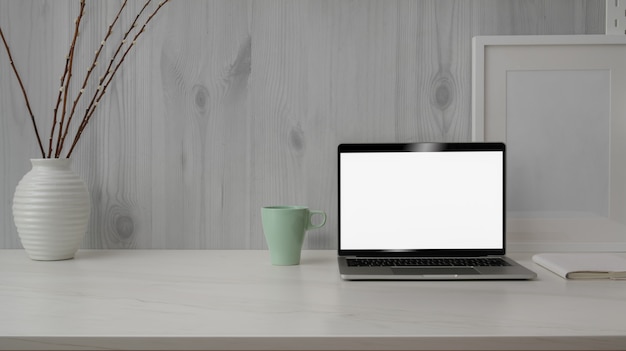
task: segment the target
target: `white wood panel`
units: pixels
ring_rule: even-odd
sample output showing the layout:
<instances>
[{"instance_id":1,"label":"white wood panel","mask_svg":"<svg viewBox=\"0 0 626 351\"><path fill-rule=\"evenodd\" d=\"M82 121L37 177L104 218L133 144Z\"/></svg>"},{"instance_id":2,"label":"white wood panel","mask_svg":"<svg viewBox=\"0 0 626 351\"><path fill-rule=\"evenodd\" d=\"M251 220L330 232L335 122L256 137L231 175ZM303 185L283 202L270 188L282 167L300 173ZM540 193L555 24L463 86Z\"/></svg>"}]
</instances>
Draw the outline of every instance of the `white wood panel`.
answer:
<instances>
[{"instance_id":1,"label":"white wood panel","mask_svg":"<svg viewBox=\"0 0 626 351\"><path fill-rule=\"evenodd\" d=\"M269 0L265 1L189 0L170 2L153 21L110 88L74 156L74 167L89 183L94 206L84 248L266 248L260 224L260 207L271 204L303 204L329 212L327 226L308 235L306 248L336 248L336 144L343 142L372 141L469 140L471 131L470 104L471 36L493 34L596 34L604 31L604 1L429 0L425 1ZM40 120L50 116L64 59L71 37L71 23L78 13L78 1L0 0L0 24L8 37ZM29 168L29 158L38 156L30 122L4 51L0 53L0 248L20 248L11 213L12 195L18 181ZM93 52L121 1L89 1L79 47L85 54L77 63L77 72L85 72ZM131 21L142 2L131 1L123 21ZM42 134L47 135L49 123L41 122Z\"/></svg>"}]
</instances>

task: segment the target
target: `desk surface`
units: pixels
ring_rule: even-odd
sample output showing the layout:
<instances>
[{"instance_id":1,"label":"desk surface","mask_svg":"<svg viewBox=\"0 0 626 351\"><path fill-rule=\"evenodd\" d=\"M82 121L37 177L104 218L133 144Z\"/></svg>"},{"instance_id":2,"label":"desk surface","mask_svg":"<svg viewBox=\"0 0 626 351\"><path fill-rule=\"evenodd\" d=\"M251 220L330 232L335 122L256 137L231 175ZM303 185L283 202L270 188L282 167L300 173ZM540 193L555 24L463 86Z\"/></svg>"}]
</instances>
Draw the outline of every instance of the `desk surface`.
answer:
<instances>
[{"instance_id":1,"label":"desk surface","mask_svg":"<svg viewBox=\"0 0 626 351\"><path fill-rule=\"evenodd\" d=\"M80 250L74 260L51 262L31 261L22 250L0 250L0 349L240 349L359 349L544 349L626 349L626 281L567 281L532 263L529 254L509 255L539 274L535 281L425 282L349 282L340 280L334 251L305 251L300 266L278 267L270 266L268 251L238 251Z\"/></svg>"}]
</instances>

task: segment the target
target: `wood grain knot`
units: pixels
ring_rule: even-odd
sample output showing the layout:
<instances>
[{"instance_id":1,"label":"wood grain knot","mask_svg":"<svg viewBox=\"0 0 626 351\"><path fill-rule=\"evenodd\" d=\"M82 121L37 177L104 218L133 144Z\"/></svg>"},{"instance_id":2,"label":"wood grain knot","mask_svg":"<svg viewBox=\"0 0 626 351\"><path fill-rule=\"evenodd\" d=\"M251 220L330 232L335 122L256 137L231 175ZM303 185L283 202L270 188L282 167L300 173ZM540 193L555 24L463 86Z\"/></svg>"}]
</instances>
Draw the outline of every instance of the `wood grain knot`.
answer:
<instances>
[{"instance_id":1,"label":"wood grain knot","mask_svg":"<svg viewBox=\"0 0 626 351\"><path fill-rule=\"evenodd\" d=\"M431 100L433 105L440 110L444 110L448 108L452 103L454 99L454 84L450 76L444 75L439 75L434 79L431 90L433 92Z\"/></svg>"},{"instance_id":2,"label":"wood grain knot","mask_svg":"<svg viewBox=\"0 0 626 351\"><path fill-rule=\"evenodd\" d=\"M131 217L123 215L116 217L115 224L115 229L120 238L129 239L133 235L134 231L134 222Z\"/></svg>"},{"instance_id":3,"label":"wood grain knot","mask_svg":"<svg viewBox=\"0 0 626 351\"><path fill-rule=\"evenodd\" d=\"M194 107L197 113L203 115L207 113L209 108L208 109L209 103L209 91L205 86L201 85L196 85L193 87L192 94L194 103Z\"/></svg>"},{"instance_id":4,"label":"wood grain knot","mask_svg":"<svg viewBox=\"0 0 626 351\"><path fill-rule=\"evenodd\" d=\"M291 129L289 133L289 144L293 151L300 151L304 149L305 145L305 140L304 133L300 127L296 126Z\"/></svg>"},{"instance_id":5,"label":"wood grain knot","mask_svg":"<svg viewBox=\"0 0 626 351\"><path fill-rule=\"evenodd\" d=\"M234 61L229 70L229 76L232 77L242 75L249 76L251 72L252 55L251 36L247 36L243 41L240 46L236 57Z\"/></svg>"}]
</instances>

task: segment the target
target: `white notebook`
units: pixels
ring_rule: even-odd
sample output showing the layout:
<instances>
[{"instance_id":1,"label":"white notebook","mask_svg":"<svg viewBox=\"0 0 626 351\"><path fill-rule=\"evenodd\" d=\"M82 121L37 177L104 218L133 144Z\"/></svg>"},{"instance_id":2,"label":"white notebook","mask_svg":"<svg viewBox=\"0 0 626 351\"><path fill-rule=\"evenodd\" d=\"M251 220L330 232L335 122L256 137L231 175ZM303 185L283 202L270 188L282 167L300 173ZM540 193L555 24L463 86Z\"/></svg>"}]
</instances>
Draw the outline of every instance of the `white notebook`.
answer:
<instances>
[{"instance_id":1,"label":"white notebook","mask_svg":"<svg viewBox=\"0 0 626 351\"><path fill-rule=\"evenodd\" d=\"M545 253L534 255L532 259L536 263L566 279L626 279L626 259L617 255L609 253Z\"/></svg>"}]
</instances>

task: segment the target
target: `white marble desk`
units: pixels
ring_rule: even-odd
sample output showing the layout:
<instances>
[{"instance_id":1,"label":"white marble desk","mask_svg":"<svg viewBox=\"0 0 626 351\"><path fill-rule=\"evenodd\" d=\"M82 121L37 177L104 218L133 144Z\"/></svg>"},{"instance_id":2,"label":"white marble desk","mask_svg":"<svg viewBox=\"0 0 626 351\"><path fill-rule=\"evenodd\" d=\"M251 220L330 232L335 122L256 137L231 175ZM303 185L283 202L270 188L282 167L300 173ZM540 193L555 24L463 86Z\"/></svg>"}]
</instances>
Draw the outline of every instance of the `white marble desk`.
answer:
<instances>
[{"instance_id":1,"label":"white marble desk","mask_svg":"<svg viewBox=\"0 0 626 351\"><path fill-rule=\"evenodd\" d=\"M301 266L275 267L270 265L267 251L128 251L121 250L99 251L80 250L75 260L52 262L30 261L22 250L0 250L0 349L223 349L375 350L392 349L588 349L626 349L626 281L567 281L531 263L529 254L509 255L539 273L535 281L427 282L346 282L339 279L334 251L304 251Z\"/></svg>"}]
</instances>

